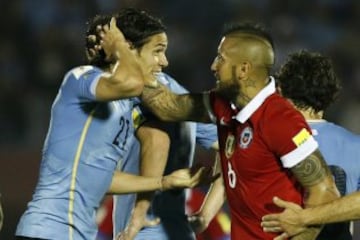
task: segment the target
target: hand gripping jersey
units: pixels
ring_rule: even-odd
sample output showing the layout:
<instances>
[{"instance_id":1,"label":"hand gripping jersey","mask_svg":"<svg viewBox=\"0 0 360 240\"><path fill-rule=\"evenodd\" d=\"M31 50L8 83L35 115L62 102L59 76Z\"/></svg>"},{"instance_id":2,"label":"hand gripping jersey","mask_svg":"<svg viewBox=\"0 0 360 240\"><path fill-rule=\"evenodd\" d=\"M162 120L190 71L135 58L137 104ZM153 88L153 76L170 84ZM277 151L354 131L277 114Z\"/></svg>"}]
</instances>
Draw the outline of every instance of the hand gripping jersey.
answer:
<instances>
[{"instance_id":1,"label":"hand gripping jersey","mask_svg":"<svg viewBox=\"0 0 360 240\"><path fill-rule=\"evenodd\" d=\"M212 106L209 112L217 124L222 168L228 203L230 207L231 219L231 239L244 239L248 240L273 239L277 234L264 233L260 225L262 216L267 214L282 211L272 203L272 198L276 196L302 205L302 191L300 187L287 169L299 163L316 150L318 145L312 136L309 128L302 115L291 106L288 101L275 93L275 83L272 78L271 82L263 89L240 111L235 105L218 96L215 92L210 92L208 106Z\"/></svg>"},{"instance_id":2,"label":"hand gripping jersey","mask_svg":"<svg viewBox=\"0 0 360 240\"><path fill-rule=\"evenodd\" d=\"M32 199L20 220L15 235L43 239L76 240L81 239L86 240L95 239L97 230L95 219L95 213L110 184L117 163L124 157L130 146L129 138L133 133L132 111L134 103L132 99L107 102L97 102L95 98L95 91L98 80L105 73L99 69L92 66L81 66L70 71L66 74L52 107L50 125L43 149L43 154L40 169L39 179Z\"/></svg>"}]
</instances>

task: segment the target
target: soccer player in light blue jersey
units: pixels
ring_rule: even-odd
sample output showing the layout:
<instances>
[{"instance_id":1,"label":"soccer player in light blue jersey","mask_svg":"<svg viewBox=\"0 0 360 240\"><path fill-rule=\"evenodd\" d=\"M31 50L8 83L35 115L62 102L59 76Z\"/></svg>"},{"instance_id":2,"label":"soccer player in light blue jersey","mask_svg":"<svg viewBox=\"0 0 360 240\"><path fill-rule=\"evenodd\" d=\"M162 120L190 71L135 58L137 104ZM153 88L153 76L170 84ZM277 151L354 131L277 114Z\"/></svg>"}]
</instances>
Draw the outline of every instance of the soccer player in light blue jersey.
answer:
<instances>
[{"instance_id":1,"label":"soccer player in light blue jersey","mask_svg":"<svg viewBox=\"0 0 360 240\"><path fill-rule=\"evenodd\" d=\"M277 78L282 94L292 102L295 106L303 115L312 129L315 138L319 144L319 148L331 170L334 176L338 189L342 195L348 194L357 191L357 185L360 179L360 136L354 134L342 127L323 119L323 114L330 104L334 102L338 94L340 87L339 81L328 58L317 53L313 53L306 51L301 51L290 55L289 59L281 68ZM326 225L320 234L316 239L348 240L352 239L349 227L349 222L345 223Z\"/></svg>"},{"instance_id":2,"label":"soccer player in light blue jersey","mask_svg":"<svg viewBox=\"0 0 360 240\"><path fill-rule=\"evenodd\" d=\"M19 222L16 233L17 239L51 239L88 240L95 239L97 231L95 220L95 214L102 198L107 192L119 194L133 192L164 190L176 187L187 187L196 185L201 179L204 168L192 175L189 169L183 169L164 177L143 177L114 171L118 162L124 158L132 145L132 138L134 130L133 117L133 110L136 106L137 101L134 97L140 95L144 85L152 83L146 78L152 79L152 74L161 71L161 67L167 63L162 56L166 48L162 43L166 41L166 36L163 32L162 25L146 14L143 14L144 29L141 42L131 42L131 48L127 40L115 25L128 24L124 21L131 12L124 11L114 17L108 16L97 16L89 25L86 48L90 65L77 67L69 71L65 76L52 106L50 125L44 145L39 178L34 194ZM107 40L105 43L100 41L100 36ZM165 155L168 150L165 145ZM157 150L162 153L162 147ZM99 25L106 25L102 29ZM105 35L110 32L114 34Z\"/></svg>"},{"instance_id":3,"label":"soccer player in light blue jersey","mask_svg":"<svg viewBox=\"0 0 360 240\"><path fill-rule=\"evenodd\" d=\"M156 192L146 216L147 219L160 219L160 223L152 226L143 226L136 223L145 218L144 215L149 206L149 202L141 196L139 196L140 200L137 200L130 224L134 229L140 230L134 239L163 240L174 240L178 239L185 240L191 240L195 239L194 233L187 220L185 213L185 206L186 198L184 190L174 190L165 192ZM207 149L212 148L217 149L217 135L216 126L212 124L204 124L192 122L182 122L178 123L161 123L160 127L169 134L171 143L169 155L165 170L165 174L178 169L192 166L195 147L196 142ZM135 195L116 195L114 203L114 212L113 216L114 222L114 234L118 233L124 230L130 218L135 199ZM181 86L172 78L168 75L163 73L158 75L158 80L172 91L179 94L187 93L188 91ZM134 154L129 155L132 159L127 161L123 167L123 170L135 173L138 171L139 167L137 160L138 156L135 151ZM142 167L142 173L147 170L150 174L155 169L151 169L150 165L156 166L157 160L153 164L149 163ZM151 121L153 117L148 114L144 114ZM124 208L125 204L129 206Z\"/></svg>"}]
</instances>

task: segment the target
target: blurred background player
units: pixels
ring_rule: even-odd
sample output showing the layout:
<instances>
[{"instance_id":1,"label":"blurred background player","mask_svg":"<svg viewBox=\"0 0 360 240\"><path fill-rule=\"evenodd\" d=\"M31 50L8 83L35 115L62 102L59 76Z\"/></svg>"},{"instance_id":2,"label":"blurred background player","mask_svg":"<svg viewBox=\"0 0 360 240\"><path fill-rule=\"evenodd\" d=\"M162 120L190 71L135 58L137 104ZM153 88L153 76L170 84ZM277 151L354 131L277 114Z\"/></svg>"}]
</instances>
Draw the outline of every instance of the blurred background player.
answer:
<instances>
[{"instance_id":1,"label":"blurred background player","mask_svg":"<svg viewBox=\"0 0 360 240\"><path fill-rule=\"evenodd\" d=\"M360 179L360 138L359 136L336 124L329 122L324 119L324 111L335 101L338 96L340 88L340 83L335 73L330 59L318 53L305 51L300 51L290 55L289 58L279 71L276 78L278 82L282 95L290 100L303 115L311 127L314 137L318 141L320 150L333 173L337 187L342 195L348 194L357 190ZM343 223L326 225L317 239L322 240L330 239L337 240L348 240L352 239L349 222Z\"/></svg>"}]
</instances>

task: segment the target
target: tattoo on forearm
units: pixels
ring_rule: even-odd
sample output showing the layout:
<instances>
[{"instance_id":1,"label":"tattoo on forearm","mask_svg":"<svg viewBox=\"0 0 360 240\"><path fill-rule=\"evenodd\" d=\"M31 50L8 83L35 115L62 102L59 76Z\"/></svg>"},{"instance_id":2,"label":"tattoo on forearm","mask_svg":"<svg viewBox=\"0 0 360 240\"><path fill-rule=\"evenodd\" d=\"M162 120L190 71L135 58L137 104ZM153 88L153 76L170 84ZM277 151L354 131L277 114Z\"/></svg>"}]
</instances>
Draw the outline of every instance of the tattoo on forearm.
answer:
<instances>
[{"instance_id":1,"label":"tattoo on forearm","mask_svg":"<svg viewBox=\"0 0 360 240\"><path fill-rule=\"evenodd\" d=\"M204 117L204 112L206 113L203 103L201 94L194 94L178 95L174 94L161 85L157 88L151 88L145 87L141 98L144 105L149 108L152 112L160 118L167 120L173 121L192 120L196 120L201 121Z\"/></svg>"},{"instance_id":2,"label":"tattoo on forearm","mask_svg":"<svg viewBox=\"0 0 360 240\"><path fill-rule=\"evenodd\" d=\"M304 160L291 169L293 173L297 178L297 179L304 187L311 186L312 186L322 181L325 177L329 175L329 171L327 166L324 160L321 156L321 154L317 151L316 151Z\"/></svg>"}]
</instances>

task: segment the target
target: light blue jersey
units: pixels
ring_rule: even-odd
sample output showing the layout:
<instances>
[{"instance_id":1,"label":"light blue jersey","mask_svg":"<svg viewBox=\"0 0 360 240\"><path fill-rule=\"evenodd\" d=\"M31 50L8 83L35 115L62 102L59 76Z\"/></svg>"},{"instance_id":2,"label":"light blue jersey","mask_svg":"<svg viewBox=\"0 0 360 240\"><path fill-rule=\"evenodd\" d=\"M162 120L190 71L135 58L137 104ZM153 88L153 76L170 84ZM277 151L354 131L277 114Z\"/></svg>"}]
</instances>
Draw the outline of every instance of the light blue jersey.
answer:
<instances>
[{"instance_id":1,"label":"light blue jersey","mask_svg":"<svg viewBox=\"0 0 360 240\"><path fill-rule=\"evenodd\" d=\"M358 183L360 179L360 136L356 135L345 129L339 126L329 122L325 121L308 121L309 125L313 129L313 133L315 138L319 144L319 149L324 157L328 165L336 166L343 170L346 174L346 194L357 191Z\"/></svg>"},{"instance_id":2,"label":"light blue jersey","mask_svg":"<svg viewBox=\"0 0 360 240\"><path fill-rule=\"evenodd\" d=\"M150 209L147 218L161 217L161 224L155 227L151 227L142 229L135 239L158 240L166 240L164 239L174 240L178 239L185 240L192 240L196 238L188 222L185 213L185 205L186 199L184 190L172 190L163 192L156 192ZM169 157L164 174L168 174L175 170L192 166L196 142L197 143L208 149L217 141L217 130L215 125L211 124L205 124L190 122L182 122L178 123L164 123L165 128L169 135L171 141ZM114 221L114 233L118 233L126 227L135 199L135 195L115 196L113 217ZM187 93L187 90L180 86L176 81L166 74L160 74L158 80L174 92L180 94ZM137 152L129 155L130 159L127 160L127 165L123 166L122 170L134 173L138 173L139 156Z\"/></svg>"},{"instance_id":3,"label":"light blue jersey","mask_svg":"<svg viewBox=\"0 0 360 240\"><path fill-rule=\"evenodd\" d=\"M43 154L40 169L39 179L32 199L20 220L17 228L16 235L34 238L51 239L87 240L96 239L97 227L95 220L95 213L104 195L108 189L115 169L118 162L123 159L129 150L132 142L128 140L133 134L132 110L135 102L131 99L108 102L97 102L95 98L95 91L98 80L104 73L100 69L90 66L82 66L71 70L66 75L61 86L51 109L51 118L48 132L43 149Z\"/></svg>"},{"instance_id":4,"label":"light blue jersey","mask_svg":"<svg viewBox=\"0 0 360 240\"><path fill-rule=\"evenodd\" d=\"M312 129L315 138L319 144L319 149L333 174L336 185L341 195L348 194L357 190L357 186L360 179L360 137L339 126L324 120L307 121ZM348 240L352 239L349 222L342 222L333 224L325 225L323 229L316 239L319 240L325 240L329 239L338 240Z\"/></svg>"}]
</instances>

